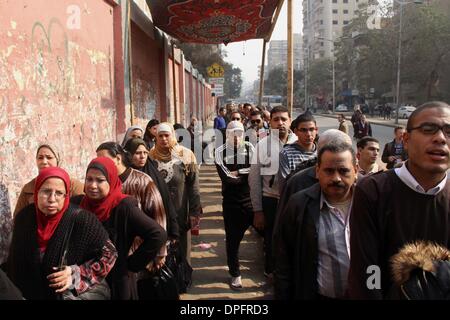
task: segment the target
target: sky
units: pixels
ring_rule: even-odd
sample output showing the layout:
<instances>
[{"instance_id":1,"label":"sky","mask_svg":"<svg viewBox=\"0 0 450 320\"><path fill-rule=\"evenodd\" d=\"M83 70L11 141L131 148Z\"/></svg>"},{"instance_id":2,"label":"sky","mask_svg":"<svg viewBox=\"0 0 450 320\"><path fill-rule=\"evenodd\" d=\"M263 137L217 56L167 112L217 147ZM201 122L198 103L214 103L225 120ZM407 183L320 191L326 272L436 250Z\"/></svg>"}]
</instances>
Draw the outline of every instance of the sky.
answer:
<instances>
[{"instance_id":1,"label":"sky","mask_svg":"<svg viewBox=\"0 0 450 320\"><path fill-rule=\"evenodd\" d=\"M224 47L227 52L227 57L225 60L240 68L242 72L244 87L252 83L258 79L258 66L261 64L263 40L260 39L231 43ZM279 16L274 30L272 34L271 40L287 40L287 1L285 1ZM293 19L294 23L293 28L293 33L302 33L302 0L293 0ZM270 44L266 44L266 49L268 50ZM267 51L266 53L266 64L267 62Z\"/></svg>"}]
</instances>

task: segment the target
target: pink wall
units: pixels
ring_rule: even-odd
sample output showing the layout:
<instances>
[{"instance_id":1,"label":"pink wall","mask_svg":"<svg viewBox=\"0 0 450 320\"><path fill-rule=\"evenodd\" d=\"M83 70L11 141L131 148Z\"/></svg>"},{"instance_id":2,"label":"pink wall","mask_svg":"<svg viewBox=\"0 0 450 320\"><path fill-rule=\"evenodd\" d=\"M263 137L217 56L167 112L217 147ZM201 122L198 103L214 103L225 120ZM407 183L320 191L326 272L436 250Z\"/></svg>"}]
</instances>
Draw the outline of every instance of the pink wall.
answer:
<instances>
[{"instance_id":1,"label":"pink wall","mask_svg":"<svg viewBox=\"0 0 450 320\"><path fill-rule=\"evenodd\" d=\"M123 90L115 82L116 77L124 77L114 69L116 59L115 52L122 47L116 43L114 39L121 39L121 35L113 34L121 29L114 28L114 19L121 18L112 2L98 1L62 0L54 1L41 0L24 0L18 1L0 1L0 175L8 187L12 208L22 186L37 174L35 155L38 144L47 140L60 147L64 166L74 177L83 178L87 164L95 155L95 149L99 143L116 138L116 124L119 120L116 111L116 107L124 108L116 102L123 101L123 97L118 97Z\"/></svg>"},{"instance_id":2,"label":"pink wall","mask_svg":"<svg viewBox=\"0 0 450 320\"><path fill-rule=\"evenodd\" d=\"M145 127L149 120L154 118L161 119L161 95L159 94L162 89L160 85L160 69L164 67L159 63L162 59L162 49L159 43L151 38L136 25L133 22L132 27L132 76L133 80L132 101L134 109L135 123Z\"/></svg>"}]
</instances>

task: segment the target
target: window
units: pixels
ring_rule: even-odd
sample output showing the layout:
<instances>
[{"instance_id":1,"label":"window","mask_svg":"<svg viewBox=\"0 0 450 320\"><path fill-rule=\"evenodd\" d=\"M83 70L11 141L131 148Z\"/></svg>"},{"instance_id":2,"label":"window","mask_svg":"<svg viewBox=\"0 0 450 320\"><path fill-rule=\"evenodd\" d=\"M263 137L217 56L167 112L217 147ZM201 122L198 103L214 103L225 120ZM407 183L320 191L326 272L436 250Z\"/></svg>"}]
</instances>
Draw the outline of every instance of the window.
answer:
<instances>
[{"instance_id":1,"label":"window","mask_svg":"<svg viewBox=\"0 0 450 320\"><path fill-rule=\"evenodd\" d=\"M323 20L320 20L320 25L323 25Z\"/></svg>"},{"instance_id":2,"label":"window","mask_svg":"<svg viewBox=\"0 0 450 320\"><path fill-rule=\"evenodd\" d=\"M348 0L343 0L343 3L348 3Z\"/></svg>"},{"instance_id":3,"label":"window","mask_svg":"<svg viewBox=\"0 0 450 320\"><path fill-rule=\"evenodd\" d=\"M337 9L333 9L332 12L333 14L337 14L338 12L338 10Z\"/></svg>"},{"instance_id":4,"label":"window","mask_svg":"<svg viewBox=\"0 0 450 320\"><path fill-rule=\"evenodd\" d=\"M333 0L332 3L337 3L337 0Z\"/></svg>"},{"instance_id":5,"label":"window","mask_svg":"<svg viewBox=\"0 0 450 320\"><path fill-rule=\"evenodd\" d=\"M345 25L349 24L348 23L348 21L344 20L343 23Z\"/></svg>"},{"instance_id":6,"label":"window","mask_svg":"<svg viewBox=\"0 0 450 320\"><path fill-rule=\"evenodd\" d=\"M344 14L348 14L348 10L344 9L343 12Z\"/></svg>"},{"instance_id":7,"label":"window","mask_svg":"<svg viewBox=\"0 0 450 320\"><path fill-rule=\"evenodd\" d=\"M324 42L320 42L320 46L323 47L324 46Z\"/></svg>"},{"instance_id":8,"label":"window","mask_svg":"<svg viewBox=\"0 0 450 320\"><path fill-rule=\"evenodd\" d=\"M338 23L338 21L337 20L333 20L333 25L337 25Z\"/></svg>"}]
</instances>

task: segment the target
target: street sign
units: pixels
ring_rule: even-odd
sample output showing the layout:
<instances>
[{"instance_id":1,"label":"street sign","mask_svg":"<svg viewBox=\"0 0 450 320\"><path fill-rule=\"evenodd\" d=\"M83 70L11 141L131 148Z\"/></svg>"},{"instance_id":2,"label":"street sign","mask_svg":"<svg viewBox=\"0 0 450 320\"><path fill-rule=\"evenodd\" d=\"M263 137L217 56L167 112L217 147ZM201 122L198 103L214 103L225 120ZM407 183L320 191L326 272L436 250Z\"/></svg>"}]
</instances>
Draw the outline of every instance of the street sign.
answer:
<instances>
[{"instance_id":1,"label":"street sign","mask_svg":"<svg viewBox=\"0 0 450 320\"><path fill-rule=\"evenodd\" d=\"M224 78L209 78L209 81L207 81L211 84L222 84L223 86L224 82Z\"/></svg>"},{"instance_id":2,"label":"street sign","mask_svg":"<svg viewBox=\"0 0 450 320\"><path fill-rule=\"evenodd\" d=\"M223 84L211 84L212 93L216 94L214 95L217 96L223 96L224 94L223 88Z\"/></svg>"},{"instance_id":3,"label":"street sign","mask_svg":"<svg viewBox=\"0 0 450 320\"><path fill-rule=\"evenodd\" d=\"M209 77L212 78L222 78L224 75L224 69L222 66L217 63L213 63L212 65L207 68L207 72Z\"/></svg>"}]
</instances>

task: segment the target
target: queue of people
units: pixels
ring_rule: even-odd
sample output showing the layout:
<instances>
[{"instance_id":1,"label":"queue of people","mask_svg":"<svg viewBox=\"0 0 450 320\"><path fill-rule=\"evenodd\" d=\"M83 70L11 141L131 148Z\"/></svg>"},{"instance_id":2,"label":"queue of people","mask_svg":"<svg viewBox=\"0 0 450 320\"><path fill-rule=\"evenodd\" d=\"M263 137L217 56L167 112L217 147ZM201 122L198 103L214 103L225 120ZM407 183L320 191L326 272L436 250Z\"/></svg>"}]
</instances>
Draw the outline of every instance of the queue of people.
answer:
<instances>
[{"instance_id":1,"label":"queue of people","mask_svg":"<svg viewBox=\"0 0 450 320\"><path fill-rule=\"evenodd\" d=\"M96 151L98 156L87 167L84 183L70 177L62 167L62 160L57 148L48 143L40 144L36 154L36 164L40 174L26 184L20 194L14 213L13 226L4 224L12 235L2 246L2 266L8 279L24 299L39 300L43 299L82 300L132 300L143 299L138 290L138 281L147 274L156 274L164 266L170 247L176 247L181 253L181 257L189 263L190 249L189 228L199 223L199 217L202 211L198 186L198 170L195 157L190 150L177 144L172 124L151 120L145 130L135 125L128 129L121 144L110 142L101 143ZM145 135L147 141L141 140Z\"/></svg>"},{"instance_id":2,"label":"queue of people","mask_svg":"<svg viewBox=\"0 0 450 320\"><path fill-rule=\"evenodd\" d=\"M450 273L450 189L447 172L450 167L450 106L443 102L427 102L411 113L406 126L394 128L394 140L384 146L380 162L380 143L372 134L371 127L360 110L356 110L352 122L357 143L354 150L344 115L339 116L340 128L327 130L319 135L317 121L309 111L292 120L287 109L281 106L273 107L269 114L249 104L221 108L213 126L224 139L215 144L214 162L222 185L222 211L225 229L225 240L230 289L241 290L244 286L240 263L239 248L247 230L252 227L262 236L264 245L264 276L274 290L275 299L339 300L344 299L416 299L427 296L448 297ZM199 164L192 150L181 145L172 124L151 119L145 130L137 126L129 127L122 143L104 142L96 148L97 157L88 164L84 184L69 176L63 168L61 156L55 147L47 143L39 146L36 156L39 175L24 186L15 209L11 245L2 262L5 272L0 278L11 290L7 297L21 296L26 299L62 299L66 300L103 299L141 299L138 283L143 276L164 268L171 246L178 246L183 260L190 264L191 242L189 229L198 225L202 210L199 182ZM192 119L190 133L195 134L196 119ZM422 272L403 272L402 268L416 268ZM419 259L428 259L427 267L419 263ZM416 286L417 280L426 285Z\"/></svg>"}]
</instances>

